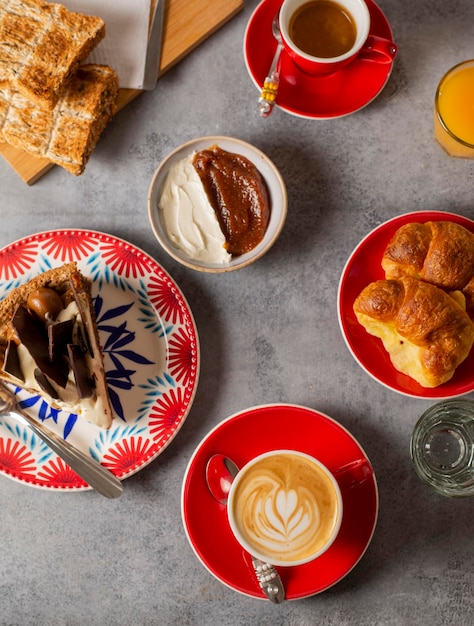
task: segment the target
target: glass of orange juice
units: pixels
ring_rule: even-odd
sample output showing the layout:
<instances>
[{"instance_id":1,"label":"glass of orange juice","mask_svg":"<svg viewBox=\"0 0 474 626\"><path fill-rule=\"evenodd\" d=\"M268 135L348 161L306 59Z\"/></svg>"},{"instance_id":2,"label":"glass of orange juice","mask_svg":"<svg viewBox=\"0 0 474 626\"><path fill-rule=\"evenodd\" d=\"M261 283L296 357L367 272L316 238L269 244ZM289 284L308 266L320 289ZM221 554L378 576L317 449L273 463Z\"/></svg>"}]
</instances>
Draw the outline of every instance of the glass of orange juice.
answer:
<instances>
[{"instance_id":1,"label":"glass of orange juice","mask_svg":"<svg viewBox=\"0 0 474 626\"><path fill-rule=\"evenodd\" d=\"M455 157L474 158L474 60L469 60L458 64L452 68L443 76L438 85L435 97L434 118L434 129L436 139L449 155Z\"/></svg>"}]
</instances>

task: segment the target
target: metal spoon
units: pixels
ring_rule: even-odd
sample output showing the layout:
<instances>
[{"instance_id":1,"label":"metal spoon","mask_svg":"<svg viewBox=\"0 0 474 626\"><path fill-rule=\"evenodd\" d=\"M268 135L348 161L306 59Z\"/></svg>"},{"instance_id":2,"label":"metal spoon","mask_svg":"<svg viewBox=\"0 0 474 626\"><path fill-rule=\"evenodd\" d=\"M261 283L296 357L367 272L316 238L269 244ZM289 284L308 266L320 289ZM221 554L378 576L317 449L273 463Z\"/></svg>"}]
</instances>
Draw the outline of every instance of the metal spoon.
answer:
<instances>
[{"instance_id":1,"label":"metal spoon","mask_svg":"<svg viewBox=\"0 0 474 626\"><path fill-rule=\"evenodd\" d=\"M271 114L276 100L279 86L279 62L281 53L283 49L282 39L279 24L279 10L272 21L272 33L277 42L277 46L269 72L264 81L260 97L258 103L259 104L258 109L260 116L267 117Z\"/></svg>"},{"instance_id":2,"label":"metal spoon","mask_svg":"<svg viewBox=\"0 0 474 626\"><path fill-rule=\"evenodd\" d=\"M15 394L0 381L0 414L11 416L32 429L35 434L39 437L81 477L95 490L102 495L109 498L116 498L122 495L123 489L121 482L105 467L75 447L32 417L22 409L17 400Z\"/></svg>"},{"instance_id":3,"label":"metal spoon","mask_svg":"<svg viewBox=\"0 0 474 626\"><path fill-rule=\"evenodd\" d=\"M228 495L232 482L237 474L239 469L233 461L224 455L220 454L215 454L209 460L206 467L206 479L209 490L216 500L222 504L227 506ZM264 562L252 556L251 555L252 562L258 582L266 596L274 603L279 604L285 599L285 592L284 587L279 575L273 565Z\"/></svg>"},{"instance_id":4,"label":"metal spoon","mask_svg":"<svg viewBox=\"0 0 474 626\"><path fill-rule=\"evenodd\" d=\"M206 469L206 479L208 487L211 493L217 501L226 506L231 485L239 470L234 462L223 454L215 454L208 461Z\"/></svg>"}]
</instances>

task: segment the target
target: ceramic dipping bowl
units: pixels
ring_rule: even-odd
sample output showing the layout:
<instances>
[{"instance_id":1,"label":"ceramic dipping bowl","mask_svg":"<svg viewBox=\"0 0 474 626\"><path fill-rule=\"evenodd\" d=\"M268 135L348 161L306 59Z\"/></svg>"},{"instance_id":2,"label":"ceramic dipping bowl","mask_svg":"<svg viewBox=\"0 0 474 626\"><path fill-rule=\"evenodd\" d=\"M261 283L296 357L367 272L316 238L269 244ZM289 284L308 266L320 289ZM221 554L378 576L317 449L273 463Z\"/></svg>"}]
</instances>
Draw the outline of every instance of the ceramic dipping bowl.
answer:
<instances>
[{"instance_id":1,"label":"ceramic dipping bowl","mask_svg":"<svg viewBox=\"0 0 474 626\"><path fill-rule=\"evenodd\" d=\"M275 165L264 153L254 146L239 139L223 136L208 136L195 139L185 143L173 150L159 165L153 176L148 193L148 211L150 223L157 240L165 251L178 262L197 271L216 273L233 271L247 266L259 259L270 249L277 239L284 225L287 213L287 190L282 177ZM158 207L167 175L171 166L178 161L196 152L210 148L215 145L228 152L244 156L256 166L265 181L268 190L270 201L270 220L263 239L250 251L239 256L235 256L227 263L210 263L191 258L176 245L169 236L163 218L163 211Z\"/></svg>"}]
</instances>

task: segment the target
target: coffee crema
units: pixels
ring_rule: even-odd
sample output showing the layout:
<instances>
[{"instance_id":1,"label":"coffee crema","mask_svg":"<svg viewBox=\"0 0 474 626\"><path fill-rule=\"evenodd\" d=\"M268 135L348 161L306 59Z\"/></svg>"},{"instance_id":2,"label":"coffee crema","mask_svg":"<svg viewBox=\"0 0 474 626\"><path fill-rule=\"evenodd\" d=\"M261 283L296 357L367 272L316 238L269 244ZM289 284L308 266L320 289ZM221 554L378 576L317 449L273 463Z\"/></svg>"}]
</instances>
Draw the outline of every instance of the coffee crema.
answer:
<instances>
[{"instance_id":1,"label":"coffee crema","mask_svg":"<svg viewBox=\"0 0 474 626\"><path fill-rule=\"evenodd\" d=\"M232 500L232 514L237 530L248 545L253 554L265 557L269 562L290 564L310 558L323 549L333 537L334 530L339 518L339 504L338 495L332 481L320 466L309 458L286 452L261 458L252 467L246 469L236 485Z\"/></svg>"},{"instance_id":2,"label":"coffee crema","mask_svg":"<svg viewBox=\"0 0 474 626\"><path fill-rule=\"evenodd\" d=\"M351 50L356 40L357 32L355 21L351 15L340 5L332 0L313 0L304 4L297 9L291 18L289 26L289 34L293 42L300 50L309 55L320 58L331 58L340 56Z\"/></svg>"}]
</instances>

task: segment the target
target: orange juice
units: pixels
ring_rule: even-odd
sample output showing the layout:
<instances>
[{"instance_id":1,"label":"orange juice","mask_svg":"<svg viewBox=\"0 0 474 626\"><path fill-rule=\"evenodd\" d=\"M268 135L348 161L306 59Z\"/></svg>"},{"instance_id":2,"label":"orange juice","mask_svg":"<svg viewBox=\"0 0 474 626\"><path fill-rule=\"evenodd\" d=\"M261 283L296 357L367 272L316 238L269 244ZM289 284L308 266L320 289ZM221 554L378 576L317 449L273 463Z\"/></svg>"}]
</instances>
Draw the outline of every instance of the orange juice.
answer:
<instances>
[{"instance_id":1,"label":"orange juice","mask_svg":"<svg viewBox=\"0 0 474 626\"><path fill-rule=\"evenodd\" d=\"M435 137L449 155L468 158L474 158L474 60L461 63L454 67L445 74L439 83L435 98L434 124L435 128Z\"/></svg>"}]
</instances>

